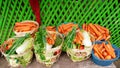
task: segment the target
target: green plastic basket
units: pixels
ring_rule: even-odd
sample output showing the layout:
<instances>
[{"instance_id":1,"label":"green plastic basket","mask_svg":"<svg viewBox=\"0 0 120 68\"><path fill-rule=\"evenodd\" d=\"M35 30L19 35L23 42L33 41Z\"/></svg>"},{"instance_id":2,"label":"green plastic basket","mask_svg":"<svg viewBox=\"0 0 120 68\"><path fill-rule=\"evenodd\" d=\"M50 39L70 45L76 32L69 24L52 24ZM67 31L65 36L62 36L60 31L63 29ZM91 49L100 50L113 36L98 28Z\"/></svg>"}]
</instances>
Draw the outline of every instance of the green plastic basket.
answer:
<instances>
[{"instance_id":1,"label":"green plastic basket","mask_svg":"<svg viewBox=\"0 0 120 68\"><path fill-rule=\"evenodd\" d=\"M93 23L100 24L100 25L105 27L109 29L111 33L111 39L110 39L112 43L118 45L116 46L120 47L120 4L119 0L44 0L40 1L41 19L43 24L46 25L56 25L65 22L75 22L81 25L84 23ZM5 40L14 35L13 30L12 30L15 23L15 22L19 22L25 20L35 20L35 17L33 13L32 12L29 2L29 0L0 0L0 44L4 42L4 40Z\"/></svg>"}]
</instances>

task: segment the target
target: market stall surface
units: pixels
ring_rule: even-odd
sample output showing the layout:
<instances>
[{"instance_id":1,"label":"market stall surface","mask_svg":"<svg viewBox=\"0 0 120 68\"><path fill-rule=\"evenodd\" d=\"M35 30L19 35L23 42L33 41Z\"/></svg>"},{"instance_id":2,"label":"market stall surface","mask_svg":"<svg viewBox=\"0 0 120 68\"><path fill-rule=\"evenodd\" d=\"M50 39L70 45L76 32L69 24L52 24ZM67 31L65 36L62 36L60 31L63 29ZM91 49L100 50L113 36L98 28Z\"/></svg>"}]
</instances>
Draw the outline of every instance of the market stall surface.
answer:
<instances>
[{"instance_id":1,"label":"market stall surface","mask_svg":"<svg viewBox=\"0 0 120 68\"><path fill-rule=\"evenodd\" d=\"M91 59L85 61L79 62L75 62L75 63L71 61L69 57L65 54L63 53L60 57L58 61L59 62L57 62L51 67L54 68L115 68L117 67L113 64L112 64L109 66L103 66L105 67L99 66L97 65L92 62ZM43 65L44 64L39 64L34 58L32 62L32 63L27 66L27 68L48 68ZM0 61L0 68L10 68L7 62L4 58L1 58ZM19 67L22 68L24 67Z\"/></svg>"}]
</instances>

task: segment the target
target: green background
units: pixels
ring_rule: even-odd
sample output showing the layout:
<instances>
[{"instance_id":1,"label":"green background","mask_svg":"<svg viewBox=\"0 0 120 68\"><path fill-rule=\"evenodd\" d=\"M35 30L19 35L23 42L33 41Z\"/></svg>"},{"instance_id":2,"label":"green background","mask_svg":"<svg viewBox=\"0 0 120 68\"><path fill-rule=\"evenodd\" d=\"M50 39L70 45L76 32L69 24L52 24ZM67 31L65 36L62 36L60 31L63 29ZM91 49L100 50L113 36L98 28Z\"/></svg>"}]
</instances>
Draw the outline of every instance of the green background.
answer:
<instances>
[{"instance_id":1,"label":"green background","mask_svg":"<svg viewBox=\"0 0 120 68\"><path fill-rule=\"evenodd\" d=\"M111 39L110 39L113 44L115 44L120 47L120 4L119 0L44 0L40 1L41 19L43 24L46 25L56 25L65 22L75 22L79 24L80 26L84 23L95 23L105 27L109 29L111 33ZM35 20L35 17L33 13L32 12L31 8L29 4L29 0L0 0L0 44L1 44L7 39L10 37L14 36L13 29L13 25L14 27L15 22L20 22L26 20Z\"/></svg>"}]
</instances>

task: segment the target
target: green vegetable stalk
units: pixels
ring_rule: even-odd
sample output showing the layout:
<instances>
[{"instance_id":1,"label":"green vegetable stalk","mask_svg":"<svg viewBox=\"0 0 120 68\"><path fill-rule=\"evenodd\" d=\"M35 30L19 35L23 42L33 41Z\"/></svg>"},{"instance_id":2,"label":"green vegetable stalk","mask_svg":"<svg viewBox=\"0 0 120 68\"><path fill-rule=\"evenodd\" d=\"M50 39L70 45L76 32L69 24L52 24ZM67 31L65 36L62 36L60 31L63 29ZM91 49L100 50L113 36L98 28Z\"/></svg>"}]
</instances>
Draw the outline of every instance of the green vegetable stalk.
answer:
<instances>
[{"instance_id":1,"label":"green vegetable stalk","mask_svg":"<svg viewBox=\"0 0 120 68\"><path fill-rule=\"evenodd\" d=\"M65 51L68 49L66 48L73 48L72 42L73 42L76 32L76 28L73 28L71 32L69 32L67 36L65 38L63 43L62 50Z\"/></svg>"}]
</instances>

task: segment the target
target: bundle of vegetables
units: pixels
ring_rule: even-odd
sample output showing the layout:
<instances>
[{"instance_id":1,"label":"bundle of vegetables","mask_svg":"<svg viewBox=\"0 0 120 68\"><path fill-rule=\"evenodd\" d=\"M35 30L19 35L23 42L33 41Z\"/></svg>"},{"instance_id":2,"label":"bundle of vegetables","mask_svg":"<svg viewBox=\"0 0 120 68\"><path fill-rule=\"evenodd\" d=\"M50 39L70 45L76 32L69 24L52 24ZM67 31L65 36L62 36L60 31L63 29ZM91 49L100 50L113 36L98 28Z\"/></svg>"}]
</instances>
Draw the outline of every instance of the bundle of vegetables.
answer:
<instances>
[{"instance_id":1,"label":"bundle of vegetables","mask_svg":"<svg viewBox=\"0 0 120 68\"><path fill-rule=\"evenodd\" d=\"M37 22L35 21L25 21L21 22L16 22L13 30L16 35L19 36L25 36L26 33L34 34L37 30L39 26Z\"/></svg>"},{"instance_id":2,"label":"bundle of vegetables","mask_svg":"<svg viewBox=\"0 0 120 68\"><path fill-rule=\"evenodd\" d=\"M59 57L61 53L61 51L63 40L62 35L57 32L55 28L56 27L49 26L45 28L44 26L41 26L36 34L35 43L35 44L34 48L37 61L46 65L46 66L50 66L56 62Z\"/></svg>"},{"instance_id":3,"label":"bundle of vegetables","mask_svg":"<svg viewBox=\"0 0 120 68\"><path fill-rule=\"evenodd\" d=\"M95 41L100 40L108 40L110 38L110 34L108 29L97 24L95 24L89 23L91 24L86 25L88 24L84 24L83 23L82 28L87 31L91 34L92 38L91 40L93 41L97 40Z\"/></svg>"},{"instance_id":4,"label":"bundle of vegetables","mask_svg":"<svg viewBox=\"0 0 120 68\"><path fill-rule=\"evenodd\" d=\"M67 35L71 30L72 32L73 27L74 27L78 28L78 24L68 23L66 24L62 24L59 26L58 27L58 31L62 34Z\"/></svg>"},{"instance_id":5,"label":"bundle of vegetables","mask_svg":"<svg viewBox=\"0 0 120 68\"><path fill-rule=\"evenodd\" d=\"M92 43L90 39L90 35L85 31L84 30L80 30L79 28L74 27L72 30L72 32L71 30L65 38L63 45L63 51L66 51L68 55L69 57L70 55L70 57L73 62L85 60L90 57L92 49Z\"/></svg>"},{"instance_id":6,"label":"bundle of vegetables","mask_svg":"<svg viewBox=\"0 0 120 68\"><path fill-rule=\"evenodd\" d=\"M104 42L100 43L102 44L94 44L93 48L94 52L94 55L98 58L104 60L110 60L116 58L115 50L114 49L110 43L110 41L108 44Z\"/></svg>"},{"instance_id":7,"label":"bundle of vegetables","mask_svg":"<svg viewBox=\"0 0 120 68\"><path fill-rule=\"evenodd\" d=\"M10 66L15 67L17 67L21 65L24 66L28 65L31 61L30 60L32 59L33 55L32 49L33 47L33 42L34 42L33 38L30 37L30 34L26 34L25 36L21 37L15 37L11 38L4 42L1 46L1 51L3 55L4 55L8 62L9 62Z\"/></svg>"}]
</instances>

